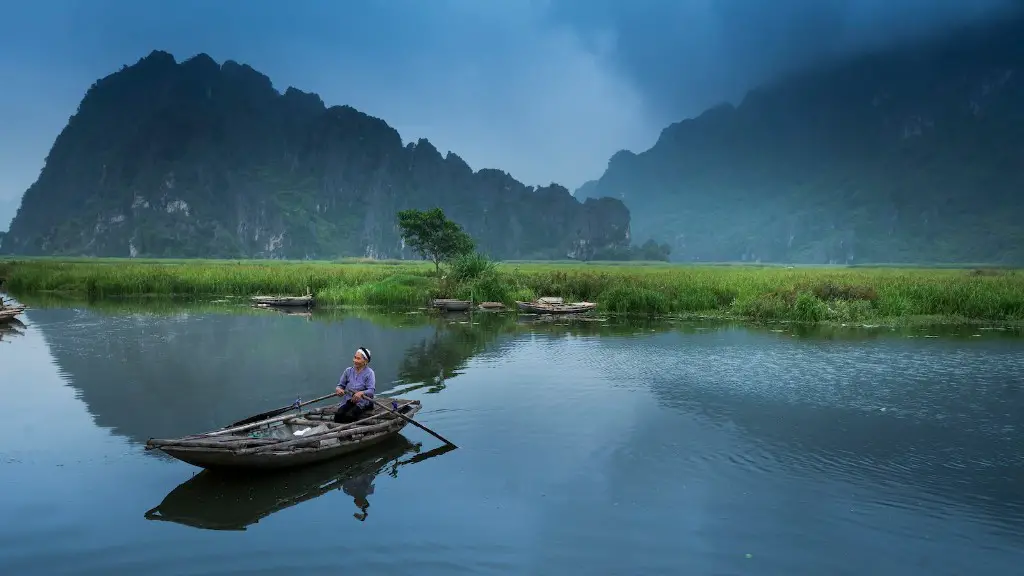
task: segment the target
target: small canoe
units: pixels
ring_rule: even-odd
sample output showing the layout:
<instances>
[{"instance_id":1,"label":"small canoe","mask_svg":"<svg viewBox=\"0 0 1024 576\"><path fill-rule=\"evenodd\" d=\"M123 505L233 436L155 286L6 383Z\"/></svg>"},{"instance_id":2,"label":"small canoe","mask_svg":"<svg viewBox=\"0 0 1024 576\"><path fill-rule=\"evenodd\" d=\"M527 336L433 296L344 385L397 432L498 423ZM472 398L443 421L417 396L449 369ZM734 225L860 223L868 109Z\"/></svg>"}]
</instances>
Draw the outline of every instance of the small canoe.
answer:
<instances>
[{"instance_id":1,"label":"small canoe","mask_svg":"<svg viewBox=\"0 0 1024 576\"><path fill-rule=\"evenodd\" d=\"M414 444L400 434L371 449L300 469L258 474L224 474L205 469L171 490L158 505L145 513L146 520L171 522L195 528L211 530L244 530L271 515L339 489L355 501L349 507L359 510L357 518L364 519L373 493L373 482L381 473L397 477L399 468L441 455L455 449L447 444L426 452L419 452L421 444Z\"/></svg>"},{"instance_id":2,"label":"small canoe","mask_svg":"<svg viewBox=\"0 0 1024 576\"><path fill-rule=\"evenodd\" d=\"M312 306L314 300L312 295L307 295L303 296L255 296L251 297L251 301L255 304L259 305L280 306Z\"/></svg>"},{"instance_id":3,"label":"small canoe","mask_svg":"<svg viewBox=\"0 0 1024 576\"><path fill-rule=\"evenodd\" d=\"M583 302L566 304L562 303L524 302L517 301L516 303L521 311L539 314L566 314L583 313L593 310L597 307L597 303Z\"/></svg>"},{"instance_id":4,"label":"small canoe","mask_svg":"<svg viewBox=\"0 0 1024 576\"><path fill-rule=\"evenodd\" d=\"M452 312L465 311L469 309L472 303L467 300L445 299L434 299L431 303L432 307L441 309Z\"/></svg>"},{"instance_id":5,"label":"small canoe","mask_svg":"<svg viewBox=\"0 0 1024 576\"><path fill-rule=\"evenodd\" d=\"M500 311L505 309L505 305L500 302L483 302L478 305L478 309L486 311Z\"/></svg>"},{"instance_id":6,"label":"small canoe","mask_svg":"<svg viewBox=\"0 0 1024 576\"><path fill-rule=\"evenodd\" d=\"M407 424L406 420L379 406L362 419L352 423L333 423L333 417L339 405L334 405L294 412L247 424L174 439L149 439L146 444L146 450L158 449L172 457L195 466L208 469L227 469L231 468L268 469L301 466L331 459L375 445L397 434ZM410 418L421 409L420 401L377 397L378 401Z\"/></svg>"}]
</instances>

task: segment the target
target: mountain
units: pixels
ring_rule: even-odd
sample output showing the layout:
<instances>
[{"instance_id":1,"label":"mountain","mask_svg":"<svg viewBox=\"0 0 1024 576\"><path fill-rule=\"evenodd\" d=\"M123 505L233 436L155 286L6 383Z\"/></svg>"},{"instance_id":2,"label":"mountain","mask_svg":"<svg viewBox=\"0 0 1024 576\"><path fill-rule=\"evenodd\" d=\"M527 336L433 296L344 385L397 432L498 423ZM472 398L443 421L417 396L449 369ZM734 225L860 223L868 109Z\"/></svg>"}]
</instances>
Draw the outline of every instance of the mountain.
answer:
<instances>
[{"instance_id":1,"label":"mountain","mask_svg":"<svg viewBox=\"0 0 1024 576\"><path fill-rule=\"evenodd\" d=\"M597 180L591 180L586 182L576 189L573 194L576 199L582 201L588 198L592 198L599 197L600 193Z\"/></svg>"},{"instance_id":2,"label":"mountain","mask_svg":"<svg viewBox=\"0 0 1024 576\"><path fill-rule=\"evenodd\" d=\"M498 169L474 171L454 153L443 155L425 139L404 146L399 133L383 121L346 106L326 107L318 96L291 88L280 94L265 75L232 60L219 64L203 53L181 63L166 52L157 51L94 83L53 145L38 180L30 186L0 250L5 253L116 256L193 257L335 258L345 256L415 258L400 240L396 213L401 209L440 207L477 240L480 249L499 259L584 257L629 245L629 212L619 200L593 199L580 203L563 186L528 187Z\"/></svg>"},{"instance_id":3,"label":"mountain","mask_svg":"<svg viewBox=\"0 0 1024 576\"><path fill-rule=\"evenodd\" d=\"M6 232L17 211L18 203L18 199L14 198L9 199L0 199L0 233Z\"/></svg>"},{"instance_id":4,"label":"mountain","mask_svg":"<svg viewBox=\"0 0 1024 576\"><path fill-rule=\"evenodd\" d=\"M750 92L738 106L724 104L664 129L654 147L639 154L621 150L612 157L603 176L576 193L578 198L604 196L623 200L631 211L633 239L670 243L673 260L814 263L957 262L1024 264L1024 42L1024 20L1017 18L921 43L893 48L790 76Z\"/></svg>"}]
</instances>

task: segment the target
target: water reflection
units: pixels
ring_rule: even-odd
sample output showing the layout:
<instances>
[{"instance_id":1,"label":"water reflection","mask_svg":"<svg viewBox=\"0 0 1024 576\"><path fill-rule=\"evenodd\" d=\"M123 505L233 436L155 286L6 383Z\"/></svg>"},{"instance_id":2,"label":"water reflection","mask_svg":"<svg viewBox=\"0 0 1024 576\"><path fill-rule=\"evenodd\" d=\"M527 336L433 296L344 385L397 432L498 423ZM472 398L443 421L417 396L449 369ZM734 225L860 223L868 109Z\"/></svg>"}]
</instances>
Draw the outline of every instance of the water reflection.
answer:
<instances>
[{"instance_id":1,"label":"water reflection","mask_svg":"<svg viewBox=\"0 0 1024 576\"><path fill-rule=\"evenodd\" d=\"M480 314L456 320L421 315L332 312L316 313L312 322L243 305L187 304L167 302L105 301L78 308L66 308L67 302L39 299L25 314L42 333L57 366L99 425L140 444L152 437L175 437L217 427L292 402L296 396L309 399L331 391L356 346L366 346L373 351L378 390L401 395L420 388L429 394L443 390L447 381L460 376L470 359L490 351L500 353L502 345L525 332L567 335L631 333L637 328L589 323L524 327L512 315ZM674 329L671 323L662 323L658 330ZM150 452L151 457L166 458L162 454Z\"/></svg>"},{"instance_id":2,"label":"water reflection","mask_svg":"<svg viewBox=\"0 0 1024 576\"><path fill-rule=\"evenodd\" d=\"M24 335L26 326L23 322L15 318L10 320L0 322L0 344L5 342L9 343L13 338Z\"/></svg>"},{"instance_id":3,"label":"water reflection","mask_svg":"<svg viewBox=\"0 0 1024 576\"><path fill-rule=\"evenodd\" d=\"M333 490L340 490L351 497L356 510L352 515L357 521L365 521L369 514L370 496L374 494L374 481L382 473L397 479L399 468L441 455L453 449L450 445L444 445L424 453L419 453L421 445L412 443L403 436L399 435L367 451L312 466L257 475L227 474L204 470L172 490L159 505L145 513L145 519L173 522L196 528L215 530L243 530L269 516L296 505L322 496ZM402 459L413 452L417 455Z\"/></svg>"},{"instance_id":4,"label":"water reflection","mask_svg":"<svg viewBox=\"0 0 1024 576\"><path fill-rule=\"evenodd\" d=\"M353 514L365 539L390 542L404 554L383 559L372 551L350 550L352 560L378 574L416 560L425 572L452 573L462 568L520 573L582 570L624 573L670 573L686 561L693 573L953 574L1009 572L1024 545L1021 444L1024 408L1018 381L1024 365L1019 334L970 328L842 329L780 325L756 327L716 322L555 320L540 323L496 313L450 316L314 312L311 322L237 303L183 307L111 303L79 309L30 309L27 336L0 348L27 384L6 387L24 421L8 422L7 436L24 454L47 447L52 453L0 468L12 490L0 502L0 516L26 519L0 537L0 553L25 568L55 557L54 539L84 546L64 553L62 565L96 573L128 572L146 562L176 573L223 568L253 572L306 562L295 569L319 569L337 562L333 554L296 530L287 513L260 520L330 490L343 490L301 510L302 521L326 525ZM379 476L417 458L400 446L277 476L229 479L203 472L168 494L163 492L189 475L185 465L155 461L121 439L196 432L330 390L357 344L373 347L379 385L420 389L430 424L465 448L392 484ZM247 538L218 538L200 530L168 530L167 522L144 522L141 512L163 499L149 517L214 529L242 529L257 521L270 548ZM51 390L66 383L77 397L46 409L63 426L50 438L39 428L36 408L59 396ZM26 367L45 365L42 334L63 376L44 388ZM81 401L118 438L58 410ZM183 549L202 556L171 565L166 558ZM95 531L97 516L117 522L117 529ZM150 555L142 559L123 553L127 544ZM460 507L449 506L448 495L459 494Z\"/></svg>"},{"instance_id":5,"label":"water reflection","mask_svg":"<svg viewBox=\"0 0 1024 576\"><path fill-rule=\"evenodd\" d=\"M169 316L145 314L101 315L81 309L34 309L25 313L45 338L54 361L70 386L75 387L98 425L140 443L151 437L173 437L213 428L292 402L297 395L307 400L332 391L341 372L350 362L352 349L365 345L374 351L374 366L379 388L383 390L398 378L397 367L404 350L430 336L437 328L427 325L395 329L366 318L348 317L334 321L307 322L280 314L199 314L184 312Z\"/></svg>"},{"instance_id":6,"label":"water reflection","mask_svg":"<svg viewBox=\"0 0 1024 576\"><path fill-rule=\"evenodd\" d=\"M622 323L598 319L526 318L490 313L435 317L419 314L383 314L317 311L310 322L240 304L225 310L225 306L126 302L103 302L85 309L33 307L25 314L45 334L52 356L99 424L140 443L151 437L170 437L205 430L290 402L298 395L308 398L330 391L356 345L373 348L379 390L404 394L416 389L428 394L441 392L473 362L501 358L524 338L592 339L597 354L590 363L622 382L641 381L663 407L741 432L767 454L745 469L784 465L804 473L834 474L855 481L912 486L939 499L982 507L1002 518L1024 523L1024 492L1015 480L1024 467L1014 444L1019 442L1024 402L1018 375L1024 368L1019 331L969 327L847 328L782 325L756 327L711 321L685 323L662 320ZM682 458L722 458L724 453L693 449Z\"/></svg>"},{"instance_id":7,"label":"water reflection","mask_svg":"<svg viewBox=\"0 0 1024 576\"><path fill-rule=\"evenodd\" d=\"M695 466L710 466L726 458L744 473L781 473L803 478L814 477L845 481L865 489L886 488L884 505L899 507L956 505L968 508L967 515L1024 537L1024 456L1018 450L1024 434L1024 394L1019 383L1024 364L1020 338L971 339L966 342L950 338L921 341L908 338L884 340L818 340L799 344L781 339L768 339L740 331L725 331L712 338L657 337L629 350L637 361L622 363L622 371L637 370L645 363L659 363L658 371L645 378L659 405L687 415L688 426L699 421L705 443L708 429L743 436L745 447L716 450L688 443L681 456ZM664 437L665 430L644 431L641 425L637 443ZM607 363L617 372L615 361Z\"/></svg>"}]
</instances>

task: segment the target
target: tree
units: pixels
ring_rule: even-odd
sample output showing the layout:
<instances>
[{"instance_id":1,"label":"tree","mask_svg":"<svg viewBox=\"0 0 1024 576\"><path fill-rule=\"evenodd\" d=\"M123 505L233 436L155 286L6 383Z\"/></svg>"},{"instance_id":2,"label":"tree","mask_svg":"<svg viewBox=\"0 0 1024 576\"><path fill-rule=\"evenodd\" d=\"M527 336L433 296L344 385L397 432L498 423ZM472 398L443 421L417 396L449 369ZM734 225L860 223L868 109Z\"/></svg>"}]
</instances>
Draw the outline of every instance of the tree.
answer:
<instances>
[{"instance_id":1,"label":"tree","mask_svg":"<svg viewBox=\"0 0 1024 576\"><path fill-rule=\"evenodd\" d=\"M448 219L440 208L434 208L426 211L411 209L398 212L398 222L405 245L419 253L422 258L432 260L435 265L435 272L439 273L441 262L460 255L472 252L476 246L473 239L456 223Z\"/></svg>"}]
</instances>

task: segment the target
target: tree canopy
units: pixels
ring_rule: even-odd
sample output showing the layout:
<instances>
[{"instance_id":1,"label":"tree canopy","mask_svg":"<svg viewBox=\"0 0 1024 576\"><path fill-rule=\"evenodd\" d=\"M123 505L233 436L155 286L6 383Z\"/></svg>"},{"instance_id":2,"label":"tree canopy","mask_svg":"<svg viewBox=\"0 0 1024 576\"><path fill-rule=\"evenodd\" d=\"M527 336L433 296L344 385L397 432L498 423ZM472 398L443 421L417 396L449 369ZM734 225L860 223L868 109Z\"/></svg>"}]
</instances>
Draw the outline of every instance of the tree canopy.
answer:
<instances>
[{"instance_id":1,"label":"tree canopy","mask_svg":"<svg viewBox=\"0 0 1024 576\"><path fill-rule=\"evenodd\" d=\"M404 243L425 258L435 263L435 272L439 272L441 262L473 251L476 243L458 224L448 219L441 208L434 208L426 211L411 209L398 212L398 222Z\"/></svg>"}]
</instances>

